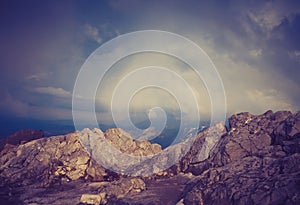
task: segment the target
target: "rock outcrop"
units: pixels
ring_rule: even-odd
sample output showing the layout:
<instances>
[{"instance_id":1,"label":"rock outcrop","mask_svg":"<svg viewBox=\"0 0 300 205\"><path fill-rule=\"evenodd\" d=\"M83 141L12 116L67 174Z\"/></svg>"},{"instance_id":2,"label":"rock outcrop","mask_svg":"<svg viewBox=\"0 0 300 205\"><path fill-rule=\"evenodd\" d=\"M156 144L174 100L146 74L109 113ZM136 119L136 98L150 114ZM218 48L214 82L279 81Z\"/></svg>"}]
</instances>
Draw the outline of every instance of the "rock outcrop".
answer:
<instances>
[{"instance_id":1,"label":"rock outcrop","mask_svg":"<svg viewBox=\"0 0 300 205\"><path fill-rule=\"evenodd\" d=\"M121 129L115 129L110 129L105 132L105 138L109 140L115 148L119 150L123 153L124 153L135 156L149 156L154 155L162 151L162 147L158 144L153 144L147 141L134 141L130 135Z\"/></svg>"},{"instance_id":2,"label":"rock outcrop","mask_svg":"<svg viewBox=\"0 0 300 205\"><path fill-rule=\"evenodd\" d=\"M223 123L219 123L215 125L198 134L195 139L190 149L186 155L181 159L180 164L180 171L185 172L190 172L194 174L196 174L203 169L207 167L207 165L205 166L202 164L208 159L221 138L221 137L227 133L227 130ZM201 164L202 168L201 168L197 165Z\"/></svg>"},{"instance_id":3,"label":"rock outcrop","mask_svg":"<svg viewBox=\"0 0 300 205\"><path fill-rule=\"evenodd\" d=\"M99 148L105 148L100 145L104 144L104 140L107 141L111 145L117 150L123 153L134 156L150 156L158 153L162 151L160 144L153 144L147 141L134 141L128 133L123 130L119 128L115 128L109 129L104 133L99 129L96 128L92 130L86 128L80 132L76 132L85 148L89 151L89 153L93 154L93 151L98 151Z\"/></svg>"},{"instance_id":4,"label":"rock outcrop","mask_svg":"<svg viewBox=\"0 0 300 205\"><path fill-rule=\"evenodd\" d=\"M187 140L162 150L160 145L144 141L134 141L129 134L120 129L110 129L104 133L98 129L78 131L67 135L37 139L9 147L0 151L0 204L130 204L251 204L300 204L300 113L293 114L287 111L275 112L269 111L261 115L253 115L249 113L242 113L234 115L229 118L230 129L227 130L223 124L217 124ZM130 169L145 169L156 174L145 177L135 177L117 173L109 169L101 163L103 159L110 160L110 164L117 165L126 163L126 158L120 158L111 154L110 150L116 150L129 156L145 158L138 166L134 163L128 162ZM178 155L182 158L171 167L163 171L155 172L156 166L146 157L151 157L165 165L175 159L174 155ZM165 151L170 154L159 155ZM190 147L186 152L185 147Z\"/></svg>"},{"instance_id":5,"label":"rock outcrop","mask_svg":"<svg viewBox=\"0 0 300 205\"><path fill-rule=\"evenodd\" d=\"M124 175L139 176L142 171L138 173L138 170L142 170L145 172L153 174L153 163L148 162L148 159L151 159L154 155L158 154L162 151L161 146L157 144L153 144L147 141L134 141L128 133L121 129L114 128L108 130L104 133L96 128L92 130L85 129L77 134L81 142L84 147L88 152L90 156L102 165L107 169L120 173ZM146 169L142 169L143 166Z\"/></svg>"},{"instance_id":6,"label":"rock outcrop","mask_svg":"<svg viewBox=\"0 0 300 205\"><path fill-rule=\"evenodd\" d=\"M241 113L237 115L233 115L229 120L231 128L229 132L223 136L211 157L206 162L199 165L198 176L194 177L188 184L184 193L184 198L183 202L186 204L299 204L300 200L300 177L299 128L300 122L299 113L293 115L289 112L275 112L269 111L261 115L257 116L246 113Z\"/></svg>"},{"instance_id":7,"label":"rock outcrop","mask_svg":"<svg viewBox=\"0 0 300 205\"><path fill-rule=\"evenodd\" d=\"M121 148L131 154L142 155L152 154L161 150L159 145L146 142L134 142L127 133L119 129L113 129L109 130L105 133L98 129L91 130L86 129L81 132L77 132L65 135L39 139L35 140L5 149L0 152L0 188L0 202L4 200L5 203L12 203L16 201L18 196L25 204L35 203L40 204L76 204L80 201L91 201L95 200L95 204L99 203L102 204L110 197L117 199L131 193L137 193L145 190L145 184L143 180L139 178L128 178L106 169L94 160L86 148L82 143L83 136L87 137L86 140L93 134L101 134L117 148ZM70 187L74 188L75 186L79 189L67 197L71 201L63 200L56 201L59 198L64 198L63 192L69 192ZM54 192L53 187L56 187L62 193L56 193L56 197L46 196L41 198L36 196L49 191L49 193ZM24 191L25 187L32 191ZM23 193L14 195L13 192ZM84 189L85 185L90 188ZM95 192L98 192L94 198Z\"/></svg>"},{"instance_id":8,"label":"rock outcrop","mask_svg":"<svg viewBox=\"0 0 300 205\"><path fill-rule=\"evenodd\" d=\"M103 180L107 175L104 168L103 168L93 160L82 146L76 134L69 134L65 136L59 136L34 140L29 142L7 150L2 150L0 154L0 180L1 184L14 184L20 186L24 186L32 184L37 184L41 186L46 186L63 181L76 180L81 178L86 179L99 180Z\"/></svg>"}]
</instances>

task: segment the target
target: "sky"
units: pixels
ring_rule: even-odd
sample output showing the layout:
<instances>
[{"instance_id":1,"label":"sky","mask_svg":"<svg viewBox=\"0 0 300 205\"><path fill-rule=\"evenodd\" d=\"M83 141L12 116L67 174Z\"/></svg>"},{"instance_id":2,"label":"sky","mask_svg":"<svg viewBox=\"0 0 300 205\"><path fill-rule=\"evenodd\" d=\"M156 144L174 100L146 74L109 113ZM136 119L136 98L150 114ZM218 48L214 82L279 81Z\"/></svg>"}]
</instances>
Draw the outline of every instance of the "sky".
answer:
<instances>
[{"instance_id":1,"label":"sky","mask_svg":"<svg viewBox=\"0 0 300 205\"><path fill-rule=\"evenodd\" d=\"M151 1L138 0L76 1L39 1L35 0L19 1L11 1L1 1L0 12L0 67L1 71L0 80L0 114L2 126L0 131L5 132L5 127L14 127L14 123L21 119L23 124L13 129L24 128L29 125L23 122L52 120L57 122L72 120L72 94L77 75L85 60L100 46L112 39L126 33L143 30L159 30L171 32L184 36L194 42L204 50L213 62L222 79L226 96L227 117L235 113L246 111L256 114L262 113L270 109L275 110L290 110L294 112L300 109L300 43L298 39L300 35L300 1L240 1L234 0L214 1L183 1L179 0ZM151 56L136 55L115 66L105 84L103 90L98 91L96 106L99 117L104 124L112 122L108 112L109 101L113 86L120 81L120 73L125 72L135 67L148 65L153 59L161 65L174 67L189 82L196 80L186 69L184 65L175 59L171 60L154 54L148 54ZM149 89L133 98L131 109L136 110L148 109L158 104L164 103L162 107L172 109L177 106L173 98L165 97L169 94ZM199 90L197 99L203 116L209 115L209 100L203 85Z\"/></svg>"}]
</instances>

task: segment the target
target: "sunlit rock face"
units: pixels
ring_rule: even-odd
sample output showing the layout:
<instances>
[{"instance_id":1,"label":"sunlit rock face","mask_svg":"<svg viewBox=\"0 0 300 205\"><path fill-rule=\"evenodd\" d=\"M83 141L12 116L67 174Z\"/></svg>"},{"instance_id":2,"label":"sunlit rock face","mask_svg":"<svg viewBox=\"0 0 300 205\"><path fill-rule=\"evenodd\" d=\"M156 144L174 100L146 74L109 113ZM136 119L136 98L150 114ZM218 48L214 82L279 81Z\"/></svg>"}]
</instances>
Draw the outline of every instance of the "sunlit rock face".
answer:
<instances>
[{"instance_id":1,"label":"sunlit rock face","mask_svg":"<svg viewBox=\"0 0 300 205\"><path fill-rule=\"evenodd\" d=\"M104 134L100 129L95 128L94 130L86 129L77 133L81 142L89 153L91 157L106 168L118 173L118 174L131 175L140 175L138 171L142 165L147 167L146 172L153 174L153 168L151 163L148 163L147 159L152 158L152 156L162 151L161 146L157 144L153 144L147 141L135 141L128 133L121 129L116 128L107 130Z\"/></svg>"},{"instance_id":2,"label":"sunlit rock face","mask_svg":"<svg viewBox=\"0 0 300 205\"><path fill-rule=\"evenodd\" d=\"M164 175L171 173L173 171L167 169L172 166L176 166L179 171L185 171L188 167L182 168L178 167L180 163L185 166L189 166L190 163L195 163L203 161L208 158L210 153L219 141L220 137L226 133L226 127L221 123L219 123L202 132L195 136L192 136L187 140L169 147L163 150L160 145L146 141L135 141L128 133L121 129L109 129L104 133L98 129L85 129L77 134L82 143L91 156L91 157L104 166L104 167L126 175L143 176L149 176L160 173L165 171Z\"/></svg>"},{"instance_id":3,"label":"sunlit rock face","mask_svg":"<svg viewBox=\"0 0 300 205\"><path fill-rule=\"evenodd\" d=\"M58 181L76 180L80 178L98 180L103 180L106 175L105 171L101 166L91 159L87 151L82 146L76 133L72 133L65 136L59 136L34 140L24 144L2 151L0 161L1 179L2 177L1 183L11 183L21 185L27 185L37 183L41 184L43 186L47 186Z\"/></svg>"},{"instance_id":4,"label":"sunlit rock face","mask_svg":"<svg viewBox=\"0 0 300 205\"><path fill-rule=\"evenodd\" d=\"M147 141L135 141L128 133L121 129L117 128L109 129L104 133L99 129L95 128L91 130L87 128L77 133L81 142L87 150L92 156L97 157L97 155L105 155L102 149L106 148L103 146L110 146L111 144L111 149L115 150L128 155L137 156L151 156L156 154L162 151L160 144L153 144Z\"/></svg>"},{"instance_id":5,"label":"sunlit rock face","mask_svg":"<svg viewBox=\"0 0 300 205\"><path fill-rule=\"evenodd\" d=\"M160 145L146 141L136 141L127 133L120 129L111 129L104 132L98 129L86 129L65 135L38 139L14 145L7 145L0 153L0 204L177 204L231 204L300 204L300 113L293 114L287 111L275 112L269 111L261 115L253 115L249 113L236 114L229 118L230 127L227 132L226 127L221 123L215 125L181 143L162 149ZM136 176L129 176L108 169L98 161L104 158L119 167L126 163L130 165L130 169L145 170L154 173L146 177ZM146 160L137 165L126 161L121 161L110 152L116 150L126 156L141 157ZM163 165L173 162L172 166L162 171L151 163L153 158ZM180 156L180 161L174 162L175 156ZM159 154L165 152L169 154Z\"/></svg>"}]
</instances>

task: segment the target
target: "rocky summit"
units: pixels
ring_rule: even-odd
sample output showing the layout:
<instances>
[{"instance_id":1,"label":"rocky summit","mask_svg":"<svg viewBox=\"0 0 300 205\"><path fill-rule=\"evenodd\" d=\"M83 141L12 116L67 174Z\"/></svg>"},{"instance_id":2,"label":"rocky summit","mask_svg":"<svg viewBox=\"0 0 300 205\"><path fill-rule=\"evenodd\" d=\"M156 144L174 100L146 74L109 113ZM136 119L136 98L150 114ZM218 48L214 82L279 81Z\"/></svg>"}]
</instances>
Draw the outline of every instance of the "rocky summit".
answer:
<instances>
[{"instance_id":1,"label":"rocky summit","mask_svg":"<svg viewBox=\"0 0 300 205\"><path fill-rule=\"evenodd\" d=\"M245 112L233 115L229 119L229 129L220 123L213 126L183 142L174 145L162 150L161 146L147 141L134 141L129 134L120 129L110 129L104 132L98 129L86 129L65 135L44 138L42 133L33 133L34 137L30 137L30 132L24 132L24 141L20 142L19 137L13 137L1 141L6 143L0 152L0 204L22 204L33 205L50 204L54 205L105 204L160 204L164 205L215 204L300 204L300 112L294 114L286 111L273 112L269 111L261 115L254 115ZM111 153L107 146L127 155L144 159L138 164L126 161L127 158L119 158ZM150 157L160 156L155 160L160 160L160 165L151 163ZM116 172L106 164L124 171L124 173ZM138 170L145 170L153 175L144 175ZM135 171L136 175L126 175L127 171ZM176 162L174 155L180 156L180 160ZM172 153L167 155L158 155L164 152ZM174 163L169 167L170 161Z\"/></svg>"}]
</instances>

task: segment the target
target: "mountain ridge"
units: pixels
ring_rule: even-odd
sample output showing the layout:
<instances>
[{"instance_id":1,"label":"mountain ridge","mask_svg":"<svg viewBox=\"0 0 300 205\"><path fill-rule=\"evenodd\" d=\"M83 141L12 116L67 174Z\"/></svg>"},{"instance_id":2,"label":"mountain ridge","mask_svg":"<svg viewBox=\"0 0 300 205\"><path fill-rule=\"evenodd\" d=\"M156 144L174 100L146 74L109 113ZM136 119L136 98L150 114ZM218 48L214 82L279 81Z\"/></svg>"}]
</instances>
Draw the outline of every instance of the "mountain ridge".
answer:
<instances>
[{"instance_id":1,"label":"mountain ridge","mask_svg":"<svg viewBox=\"0 0 300 205\"><path fill-rule=\"evenodd\" d=\"M112 142L119 149L125 152L140 156L157 154L162 151L161 147L146 141L140 142L130 140L126 133L118 129L112 129L104 133L98 130L86 130L86 132L75 132L66 135L37 139L18 145L6 146L0 153L0 202L12 204L177 204L291 204L300 204L300 112L294 114L288 111L268 111L260 115L253 115L247 112L232 115L229 119L230 130L220 123L194 136L193 144L184 155L181 148L184 144L165 148L174 149L174 153L183 155L181 159L170 167L147 176L130 176L117 173L104 167L94 159L92 143L89 144L91 150L87 149L82 140L82 136L89 137L88 133L98 132ZM142 163L136 168L155 170L151 163ZM167 164L170 157L163 156L160 161L162 165Z\"/></svg>"}]
</instances>

